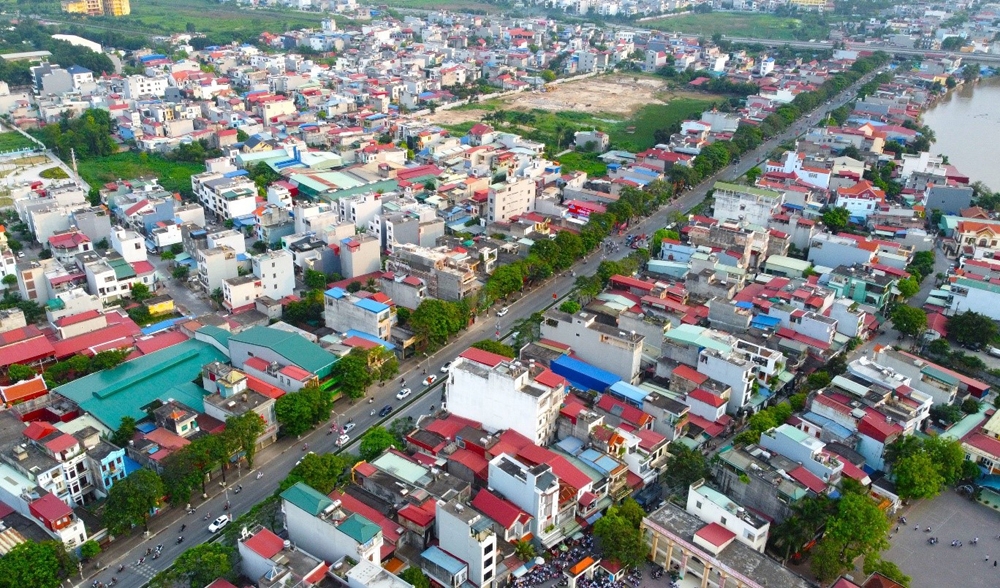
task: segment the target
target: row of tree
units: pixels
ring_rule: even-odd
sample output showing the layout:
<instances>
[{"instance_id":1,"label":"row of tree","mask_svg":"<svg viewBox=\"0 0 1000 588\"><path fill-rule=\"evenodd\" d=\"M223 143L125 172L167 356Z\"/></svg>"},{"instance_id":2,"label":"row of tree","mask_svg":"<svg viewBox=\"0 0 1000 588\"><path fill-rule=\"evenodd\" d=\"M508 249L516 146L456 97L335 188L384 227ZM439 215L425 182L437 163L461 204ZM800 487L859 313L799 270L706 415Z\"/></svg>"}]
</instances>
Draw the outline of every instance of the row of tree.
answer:
<instances>
[{"instance_id":1,"label":"row of tree","mask_svg":"<svg viewBox=\"0 0 1000 588\"><path fill-rule=\"evenodd\" d=\"M50 389L66 383L75 379L101 370L113 368L122 363L130 353L130 350L108 350L97 353L93 358L83 355L76 355L66 360L56 362L47 366L43 374L43 378ZM11 383L33 378L38 374L33 368L20 364L12 364L8 369L8 377Z\"/></svg>"}]
</instances>

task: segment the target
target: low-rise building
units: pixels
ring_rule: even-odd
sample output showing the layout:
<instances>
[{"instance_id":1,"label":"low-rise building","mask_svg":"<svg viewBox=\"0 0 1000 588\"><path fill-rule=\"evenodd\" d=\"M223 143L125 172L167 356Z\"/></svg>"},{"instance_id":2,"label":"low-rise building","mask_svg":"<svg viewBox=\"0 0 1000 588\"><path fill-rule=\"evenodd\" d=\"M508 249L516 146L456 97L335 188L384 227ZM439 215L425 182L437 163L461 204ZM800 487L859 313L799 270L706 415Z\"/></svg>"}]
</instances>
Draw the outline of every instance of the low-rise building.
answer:
<instances>
[{"instance_id":1,"label":"low-rise building","mask_svg":"<svg viewBox=\"0 0 1000 588\"><path fill-rule=\"evenodd\" d=\"M346 556L356 560L366 560L374 564L381 563L380 550L383 544L382 528L362 516L347 511L339 501L335 501L303 483L299 482L281 493L283 515L289 540L329 562L335 562Z\"/></svg>"},{"instance_id":2,"label":"low-rise building","mask_svg":"<svg viewBox=\"0 0 1000 588\"><path fill-rule=\"evenodd\" d=\"M394 313L389 305L375 300L370 297L360 297L340 288L334 287L324 293L324 319L327 327L341 333L345 333L353 329L368 333L386 341L390 339L392 325L394 321Z\"/></svg>"},{"instance_id":3,"label":"low-rise building","mask_svg":"<svg viewBox=\"0 0 1000 588\"><path fill-rule=\"evenodd\" d=\"M644 335L622 331L614 327L598 322L595 313L579 312L573 315L557 310L550 310L545 313L541 326L542 337L562 343L571 347L575 355L584 361L618 376L627 382L634 383L638 380Z\"/></svg>"},{"instance_id":4,"label":"low-rise building","mask_svg":"<svg viewBox=\"0 0 1000 588\"><path fill-rule=\"evenodd\" d=\"M768 537L770 526L769 522L731 500L724 494L706 485L704 479L691 484L688 490L686 511L709 524L716 523L734 533L737 540L759 553L763 553Z\"/></svg>"}]
</instances>

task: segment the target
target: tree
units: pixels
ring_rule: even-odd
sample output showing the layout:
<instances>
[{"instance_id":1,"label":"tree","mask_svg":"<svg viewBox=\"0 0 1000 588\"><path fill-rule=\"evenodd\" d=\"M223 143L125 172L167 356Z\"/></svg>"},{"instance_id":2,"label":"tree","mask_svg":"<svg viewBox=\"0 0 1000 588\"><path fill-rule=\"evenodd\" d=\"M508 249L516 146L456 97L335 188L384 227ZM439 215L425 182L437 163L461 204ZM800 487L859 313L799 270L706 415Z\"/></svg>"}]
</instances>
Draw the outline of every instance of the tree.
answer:
<instances>
[{"instance_id":1,"label":"tree","mask_svg":"<svg viewBox=\"0 0 1000 588\"><path fill-rule=\"evenodd\" d=\"M529 541L525 540L515 542L515 554L521 561L528 562L532 560L537 555L533 544Z\"/></svg>"},{"instance_id":2,"label":"tree","mask_svg":"<svg viewBox=\"0 0 1000 588\"><path fill-rule=\"evenodd\" d=\"M189 586L206 586L221 577L230 580L236 580L233 565L235 548L222 543L203 543L187 550L178 557L171 568L157 575L150 583L154 586L171 586L179 583Z\"/></svg>"},{"instance_id":3,"label":"tree","mask_svg":"<svg viewBox=\"0 0 1000 588\"><path fill-rule=\"evenodd\" d=\"M327 279L325 273L310 269L306 269L303 280L305 285L308 289L325 289L327 284Z\"/></svg>"},{"instance_id":4,"label":"tree","mask_svg":"<svg viewBox=\"0 0 1000 588\"><path fill-rule=\"evenodd\" d=\"M961 410L967 414L974 414L979 412L981 408L981 403L973 397L968 397L962 402L961 406Z\"/></svg>"},{"instance_id":5,"label":"tree","mask_svg":"<svg viewBox=\"0 0 1000 588\"><path fill-rule=\"evenodd\" d=\"M892 468L899 497L905 499L930 498L936 496L944 482L930 456L925 451L901 458Z\"/></svg>"},{"instance_id":6,"label":"tree","mask_svg":"<svg viewBox=\"0 0 1000 588\"><path fill-rule=\"evenodd\" d=\"M227 418L224 436L231 440L231 444L238 451L242 451L246 460L249 468L253 468L258 438L265 432L265 422L255 411L248 411L241 416Z\"/></svg>"},{"instance_id":7,"label":"tree","mask_svg":"<svg viewBox=\"0 0 1000 588\"><path fill-rule=\"evenodd\" d=\"M398 575L400 578L410 584L415 588L430 588L430 581L424 572L418 566L411 566Z\"/></svg>"},{"instance_id":8,"label":"tree","mask_svg":"<svg viewBox=\"0 0 1000 588\"><path fill-rule=\"evenodd\" d=\"M186 265L178 265L173 268L171 273L172 277L179 280L183 280L188 278L190 271L189 267Z\"/></svg>"},{"instance_id":9,"label":"tree","mask_svg":"<svg viewBox=\"0 0 1000 588\"><path fill-rule=\"evenodd\" d=\"M640 527L642 520L646 515L645 511L642 508L633 498L629 497L624 500L617 508L617 514L629 521L632 526L638 529Z\"/></svg>"},{"instance_id":10,"label":"tree","mask_svg":"<svg viewBox=\"0 0 1000 588\"><path fill-rule=\"evenodd\" d=\"M283 432L288 435L298 436L321 421L329 418L333 405L333 397L328 391L322 390L316 385L309 385L296 392L284 395L276 401L275 409L277 421L281 424Z\"/></svg>"},{"instance_id":11,"label":"tree","mask_svg":"<svg viewBox=\"0 0 1000 588\"><path fill-rule=\"evenodd\" d=\"M571 314L575 314L580 311L581 307L578 301L572 300L566 300L559 306L559 310L566 313Z\"/></svg>"},{"instance_id":12,"label":"tree","mask_svg":"<svg viewBox=\"0 0 1000 588\"><path fill-rule=\"evenodd\" d=\"M667 460L664 480L674 488L682 488L685 493L690 484L709 475L709 467L705 458L701 453L681 444L673 444L670 449L670 455Z\"/></svg>"},{"instance_id":13,"label":"tree","mask_svg":"<svg viewBox=\"0 0 1000 588\"><path fill-rule=\"evenodd\" d=\"M950 354L950 346L947 340L943 338L937 338L928 345L928 350L932 355L943 356Z\"/></svg>"},{"instance_id":14,"label":"tree","mask_svg":"<svg viewBox=\"0 0 1000 588\"><path fill-rule=\"evenodd\" d=\"M876 572L905 587L909 588L912 578L904 574L896 564L890 561L883 560L878 554L870 554L864 558L863 573L868 576Z\"/></svg>"},{"instance_id":15,"label":"tree","mask_svg":"<svg viewBox=\"0 0 1000 588\"><path fill-rule=\"evenodd\" d=\"M362 460L369 461L379 456L387 449L391 447L397 447L398 443L393 434L383 427L377 426L369 429L362 438L359 449Z\"/></svg>"},{"instance_id":16,"label":"tree","mask_svg":"<svg viewBox=\"0 0 1000 588\"><path fill-rule=\"evenodd\" d=\"M194 466L194 456L188 452L182 449L171 454L163 461L162 474L161 478L163 482L165 494L169 497L169 502L176 507L187 504L190 500L191 495L195 489L202 485L204 479Z\"/></svg>"},{"instance_id":17,"label":"tree","mask_svg":"<svg viewBox=\"0 0 1000 588\"><path fill-rule=\"evenodd\" d=\"M2 282L6 287L8 289L17 284L17 277L13 274L9 274L3 277Z\"/></svg>"},{"instance_id":18,"label":"tree","mask_svg":"<svg viewBox=\"0 0 1000 588\"><path fill-rule=\"evenodd\" d=\"M33 369L24 365L15 363L10 365L8 369L8 377L11 384L16 383L20 381L32 379L37 375Z\"/></svg>"},{"instance_id":19,"label":"tree","mask_svg":"<svg viewBox=\"0 0 1000 588\"><path fill-rule=\"evenodd\" d=\"M517 354L514 347L501 343L501 342L488 339L485 339L472 344L472 347L509 358L515 358Z\"/></svg>"},{"instance_id":20,"label":"tree","mask_svg":"<svg viewBox=\"0 0 1000 588\"><path fill-rule=\"evenodd\" d=\"M763 173L760 167L755 166L748 170L745 175L747 179L747 183L751 185L755 185L757 181Z\"/></svg>"},{"instance_id":21,"label":"tree","mask_svg":"<svg viewBox=\"0 0 1000 588\"><path fill-rule=\"evenodd\" d=\"M897 281L897 287L900 291L901 295L904 299L908 299L918 293L920 288L919 284L915 278L913 276Z\"/></svg>"},{"instance_id":22,"label":"tree","mask_svg":"<svg viewBox=\"0 0 1000 588\"><path fill-rule=\"evenodd\" d=\"M901 304L895 307L890 316L894 327L902 334L915 337L925 330L927 325L926 313L921 309Z\"/></svg>"},{"instance_id":23,"label":"tree","mask_svg":"<svg viewBox=\"0 0 1000 588\"><path fill-rule=\"evenodd\" d=\"M831 232L838 232L843 230L848 226L850 219L850 213L845 207L829 209L823 213L822 218L824 224L828 227Z\"/></svg>"},{"instance_id":24,"label":"tree","mask_svg":"<svg viewBox=\"0 0 1000 588\"><path fill-rule=\"evenodd\" d=\"M611 506L603 517L594 524L594 536L598 539L606 557L626 567L640 567L644 562L648 551L641 531L628 519L618 513L618 508Z\"/></svg>"},{"instance_id":25,"label":"tree","mask_svg":"<svg viewBox=\"0 0 1000 588\"><path fill-rule=\"evenodd\" d=\"M355 293L361 290L363 286L360 281L355 280L355 281L350 282L347 286L346 290L351 293Z\"/></svg>"},{"instance_id":26,"label":"tree","mask_svg":"<svg viewBox=\"0 0 1000 588\"><path fill-rule=\"evenodd\" d=\"M152 510L158 506L164 494L164 485L159 476L151 470L143 468L134 472L116 483L110 488L104 508L103 521L112 535L121 535L127 532L134 526L141 525L148 530L147 523Z\"/></svg>"},{"instance_id":27,"label":"tree","mask_svg":"<svg viewBox=\"0 0 1000 588\"><path fill-rule=\"evenodd\" d=\"M331 376L338 381L340 391L352 399L362 398L367 388L372 382L372 375L364 358L354 353L350 353L336 362L331 371Z\"/></svg>"},{"instance_id":28,"label":"tree","mask_svg":"<svg viewBox=\"0 0 1000 588\"><path fill-rule=\"evenodd\" d=\"M837 502L837 511L827 522L824 541L828 540L839 546L841 560L847 566L860 556L870 553L877 553L889 547L887 537L890 527L888 519L873 500L865 494L845 492L841 499Z\"/></svg>"},{"instance_id":29,"label":"tree","mask_svg":"<svg viewBox=\"0 0 1000 588\"><path fill-rule=\"evenodd\" d=\"M131 289L131 297L137 302L142 302L152 297L153 296L148 286L140 282L133 285Z\"/></svg>"},{"instance_id":30,"label":"tree","mask_svg":"<svg viewBox=\"0 0 1000 588\"><path fill-rule=\"evenodd\" d=\"M820 370L808 375L805 386L808 391L817 390L828 386L832 380L829 373L822 370Z\"/></svg>"},{"instance_id":31,"label":"tree","mask_svg":"<svg viewBox=\"0 0 1000 588\"><path fill-rule=\"evenodd\" d=\"M540 77L547 83L553 82L556 78L556 73L549 69L541 71Z\"/></svg>"},{"instance_id":32,"label":"tree","mask_svg":"<svg viewBox=\"0 0 1000 588\"><path fill-rule=\"evenodd\" d=\"M30 541L16 545L0 559L0 586L11 587L57 588L70 571L71 560L60 542L52 541L34 542Z\"/></svg>"},{"instance_id":33,"label":"tree","mask_svg":"<svg viewBox=\"0 0 1000 588\"><path fill-rule=\"evenodd\" d=\"M89 540L80 545L80 555L83 560L91 560L101 553L101 549L99 543L94 540Z\"/></svg>"},{"instance_id":34,"label":"tree","mask_svg":"<svg viewBox=\"0 0 1000 588\"><path fill-rule=\"evenodd\" d=\"M997 324L990 318L982 314L971 311L966 312L949 317L946 324L947 333L961 344L977 343L981 345L987 345L997 337L998 331Z\"/></svg>"},{"instance_id":35,"label":"tree","mask_svg":"<svg viewBox=\"0 0 1000 588\"><path fill-rule=\"evenodd\" d=\"M108 350L97 353L94 357L90 359L89 364L90 371L94 372L113 368L123 363L131 352L130 350Z\"/></svg>"},{"instance_id":36,"label":"tree","mask_svg":"<svg viewBox=\"0 0 1000 588\"><path fill-rule=\"evenodd\" d=\"M135 419L129 416L123 416L120 422L118 429L112 433L110 440L113 444L121 448L127 447L129 442L133 439L136 429L136 423Z\"/></svg>"},{"instance_id":37,"label":"tree","mask_svg":"<svg viewBox=\"0 0 1000 588\"><path fill-rule=\"evenodd\" d=\"M292 469L287 477L280 486L279 490L283 491L298 482L302 482L323 494L328 494L347 481L349 469L357 459L349 454L316 454L312 453L304 456L301 462Z\"/></svg>"}]
</instances>

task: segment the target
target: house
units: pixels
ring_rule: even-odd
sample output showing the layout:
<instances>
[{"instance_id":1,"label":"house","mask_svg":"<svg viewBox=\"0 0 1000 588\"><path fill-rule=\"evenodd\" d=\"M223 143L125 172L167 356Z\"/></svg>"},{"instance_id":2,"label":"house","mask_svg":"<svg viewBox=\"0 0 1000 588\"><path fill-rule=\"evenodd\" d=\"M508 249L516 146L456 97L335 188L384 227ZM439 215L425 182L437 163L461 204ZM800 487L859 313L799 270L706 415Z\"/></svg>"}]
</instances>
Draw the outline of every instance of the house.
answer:
<instances>
[{"instance_id":1,"label":"house","mask_svg":"<svg viewBox=\"0 0 1000 588\"><path fill-rule=\"evenodd\" d=\"M836 206L846 208L850 214L852 220L859 220L863 222L885 202L885 194L881 189L876 187L869 180L863 180L852 186L837 188Z\"/></svg>"},{"instance_id":2,"label":"house","mask_svg":"<svg viewBox=\"0 0 1000 588\"><path fill-rule=\"evenodd\" d=\"M343 289L335 287L328 290L324 294L324 319L327 327L341 333L345 333L351 330L357 330L371 334L383 340L389 340L395 316L391 306L376 300L372 297L363 297L350 293Z\"/></svg>"},{"instance_id":3,"label":"house","mask_svg":"<svg viewBox=\"0 0 1000 588\"><path fill-rule=\"evenodd\" d=\"M374 564L381 564L381 550L383 543L382 528L364 517L346 510L342 504L329 498L300 481L280 494L286 530L291 541L326 561L334 563L347 555L356 560L366 560Z\"/></svg>"},{"instance_id":4,"label":"house","mask_svg":"<svg viewBox=\"0 0 1000 588\"><path fill-rule=\"evenodd\" d=\"M771 524L766 520L729 499L726 495L706 485L704 479L691 484L688 491L686 511L709 524L717 524L733 533L736 539L759 553L763 554Z\"/></svg>"},{"instance_id":5,"label":"house","mask_svg":"<svg viewBox=\"0 0 1000 588\"><path fill-rule=\"evenodd\" d=\"M644 336L637 333L628 333L597 321L597 315L586 312L579 312L573 315L554 309L546 312L541 326L541 336L570 346L579 359L616 375L628 383L635 383L639 376L640 365Z\"/></svg>"},{"instance_id":6,"label":"house","mask_svg":"<svg viewBox=\"0 0 1000 588\"><path fill-rule=\"evenodd\" d=\"M514 457L502 453L489 462L489 486L506 499L531 515L531 532L544 546L552 546L562 538L561 530L556 524L559 505L559 479L552 471L551 465L543 464L530 467Z\"/></svg>"}]
</instances>

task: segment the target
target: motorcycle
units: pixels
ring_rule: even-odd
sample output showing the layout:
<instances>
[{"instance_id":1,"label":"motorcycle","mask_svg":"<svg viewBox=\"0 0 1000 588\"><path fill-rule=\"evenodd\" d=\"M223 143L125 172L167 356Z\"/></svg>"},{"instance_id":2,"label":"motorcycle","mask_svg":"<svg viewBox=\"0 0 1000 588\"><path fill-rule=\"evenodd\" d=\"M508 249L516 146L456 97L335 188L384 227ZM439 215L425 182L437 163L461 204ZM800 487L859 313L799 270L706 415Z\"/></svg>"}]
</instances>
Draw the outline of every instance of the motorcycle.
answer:
<instances>
[{"instance_id":1,"label":"motorcycle","mask_svg":"<svg viewBox=\"0 0 1000 588\"><path fill-rule=\"evenodd\" d=\"M186 528L186 524L182 524L180 531L183 532Z\"/></svg>"},{"instance_id":2,"label":"motorcycle","mask_svg":"<svg viewBox=\"0 0 1000 588\"><path fill-rule=\"evenodd\" d=\"M256 474L256 479L259 479L263 477L263 473L262 471L258 471L257 476Z\"/></svg>"},{"instance_id":3,"label":"motorcycle","mask_svg":"<svg viewBox=\"0 0 1000 588\"><path fill-rule=\"evenodd\" d=\"M370 413L370 416L375 416L376 412L373 408Z\"/></svg>"},{"instance_id":4,"label":"motorcycle","mask_svg":"<svg viewBox=\"0 0 1000 588\"><path fill-rule=\"evenodd\" d=\"M307 451L308 449L308 443L304 443L302 447L302 451Z\"/></svg>"},{"instance_id":5,"label":"motorcycle","mask_svg":"<svg viewBox=\"0 0 1000 588\"><path fill-rule=\"evenodd\" d=\"M183 537L181 536L179 536L176 541L176 544L179 544L183 542Z\"/></svg>"}]
</instances>

